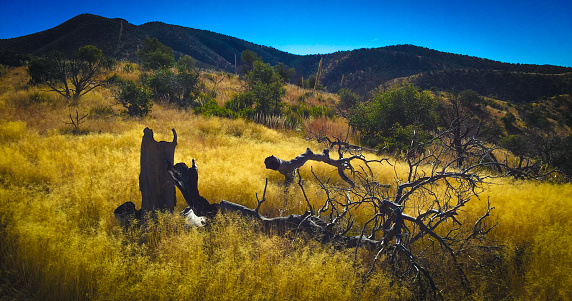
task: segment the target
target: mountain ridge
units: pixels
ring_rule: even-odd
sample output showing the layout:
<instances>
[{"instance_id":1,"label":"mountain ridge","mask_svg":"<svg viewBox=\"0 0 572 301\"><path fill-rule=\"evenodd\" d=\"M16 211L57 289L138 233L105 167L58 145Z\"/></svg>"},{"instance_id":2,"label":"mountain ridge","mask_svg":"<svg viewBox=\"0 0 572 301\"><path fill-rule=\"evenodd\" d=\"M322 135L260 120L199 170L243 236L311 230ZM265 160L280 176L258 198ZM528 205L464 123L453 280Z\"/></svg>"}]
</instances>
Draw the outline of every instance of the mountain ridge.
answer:
<instances>
[{"instance_id":1,"label":"mountain ridge","mask_svg":"<svg viewBox=\"0 0 572 301\"><path fill-rule=\"evenodd\" d=\"M410 77L422 74L426 83L434 82L434 79L426 80L428 76L437 76L456 70L480 70L527 74L563 74L568 78L550 91L572 94L572 87L566 83L572 76L572 68L559 66L504 63L487 59L438 51L423 47L405 44L374 48L364 48L348 51L340 51L328 54L298 55L288 53L274 48L256 44L237 38L207 30L197 29L155 21L138 25L134 25L121 18L107 18L90 14L82 14L68 20L57 26L37 33L10 39L0 39L0 57L4 57L4 61L9 61L10 56L27 55L43 55L56 50L69 55L82 46L90 44L102 49L105 55L124 60L137 61L137 51L146 37L153 37L174 50L176 56L189 55L196 59L198 67L231 72L235 72L235 60L239 65L241 52L248 49L254 51L267 63L274 65L280 62L296 69L295 80L308 77L317 72L319 61L323 58L321 82L328 91L335 92L342 88L348 88L364 96L388 83L400 78L415 83ZM456 86L470 86L469 84L447 85L434 85L443 90L452 89ZM514 95L505 91L496 91L500 95ZM554 95L539 95L549 97Z\"/></svg>"}]
</instances>

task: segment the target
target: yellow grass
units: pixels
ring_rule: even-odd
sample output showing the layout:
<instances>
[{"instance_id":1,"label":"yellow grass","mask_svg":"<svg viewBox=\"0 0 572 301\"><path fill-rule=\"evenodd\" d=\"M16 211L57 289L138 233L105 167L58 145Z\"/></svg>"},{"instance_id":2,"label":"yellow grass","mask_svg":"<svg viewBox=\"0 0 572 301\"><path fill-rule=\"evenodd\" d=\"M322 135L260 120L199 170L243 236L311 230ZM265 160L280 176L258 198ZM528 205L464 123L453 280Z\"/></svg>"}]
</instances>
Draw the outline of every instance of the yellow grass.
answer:
<instances>
[{"instance_id":1,"label":"yellow grass","mask_svg":"<svg viewBox=\"0 0 572 301\"><path fill-rule=\"evenodd\" d=\"M412 292L397 285L379 268L368 281L362 281L370 255L360 251L355 263L353 250L340 251L301 237L288 238L260 234L256 225L233 216L219 216L210 229L184 229L181 218L171 214L161 214L155 224L145 229L121 230L112 213L117 206L129 200L141 205L138 183L140 143L144 127L152 127L158 140L172 140L171 128L177 129L179 143L175 153L175 161L189 163L194 157L199 167L199 190L211 203L225 199L251 207L256 205L256 193L261 197L265 179L269 179L267 199L260 212L268 217L303 212L306 207L300 189L294 186L286 193L280 184L284 180L278 173L265 169L263 159L270 155L289 160L309 147L318 152L322 146L303 139L299 134L275 131L247 121L199 117L185 111L155 104L151 115L143 119L127 119L117 114L119 110L107 90L98 90L82 98L78 107L72 107L52 93L42 94L39 102L29 102L31 95L44 92L18 84L25 78L25 69L12 69L0 82L0 296L17 299L66 300L259 300L391 300L412 298ZM489 223L500 223L490 236L504 248L494 271L483 273L489 277L470 276L477 299L494 299L541 300L572 299L571 221L572 185L512 181L500 179L487 186L480 198L472 200L461 220L468 225L485 210L489 198L494 208ZM321 178L331 177L332 183L343 184L332 167L319 163L302 167L301 174L306 181L306 192L314 204L322 204L324 197L316 182L312 181L311 166ZM102 107L112 107L113 114L95 114L80 125L91 133L81 136L65 135L59 130L69 127L62 122L71 112L89 112ZM393 165L374 165L374 171L380 183L394 184L395 174L406 173L406 165L398 162ZM337 121L321 120L314 126L328 128L330 133L340 132L346 126ZM177 211L186 207L182 196L177 194ZM443 292L448 299L459 297Z\"/></svg>"}]
</instances>

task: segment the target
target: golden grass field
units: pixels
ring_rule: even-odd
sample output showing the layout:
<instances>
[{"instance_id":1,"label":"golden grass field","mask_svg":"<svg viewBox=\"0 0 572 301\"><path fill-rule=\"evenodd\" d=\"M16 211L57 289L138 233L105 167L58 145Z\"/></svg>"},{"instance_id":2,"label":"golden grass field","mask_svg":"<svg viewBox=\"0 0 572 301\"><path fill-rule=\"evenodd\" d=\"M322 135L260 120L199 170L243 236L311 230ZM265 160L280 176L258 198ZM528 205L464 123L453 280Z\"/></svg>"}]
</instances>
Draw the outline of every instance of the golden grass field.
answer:
<instances>
[{"instance_id":1,"label":"golden grass field","mask_svg":"<svg viewBox=\"0 0 572 301\"><path fill-rule=\"evenodd\" d=\"M271 154L289 160L309 147L318 151L320 146L303 138L301 133L277 131L246 121L203 117L165 105L155 104L150 116L140 119L123 117L109 91L102 89L83 97L77 107L70 107L65 99L26 85L26 69L9 69L0 82L0 299L13 300L381 300L409 299L413 293L394 283L389 275L379 269L365 282L363 276L368 267L368 254L364 251L354 260L354 250L341 251L300 237L290 238L261 234L252 223L233 216L218 216L211 229L185 229L178 214L161 214L151 229L144 232L137 228L124 232L113 216L113 209L127 201L133 201L139 208L141 203L138 185L140 145L144 127L153 128L157 140L172 140L171 128L175 128L178 134L175 162L189 162L194 158L199 168L199 191L211 202L229 200L252 208L256 206L255 193L262 194L266 177L269 181L267 200L260 212L268 216L302 213L306 206L299 189L294 188L286 193L280 184L283 179L279 174L264 168L263 159ZM475 299L542 300L572 300L572 185L493 179L478 199L473 199L464 211L464 220L473 220L486 209L487 199L494 207L489 223L499 223L489 237L503 246L501 259L481 274L471 277ZM90 134L77 136L65 133L71 127L63 123L77 110L91 115L80 126ZM375 168L378 181L390 184L405 165L392 159L394 166L382 165ZM308 126L338 135L344 131L344 121L324 120L308 120ZM308 179L306 191L313 203L324 197L316 184L311 181L310 165L301 169L302 178ZM315 162L314 171L319 175L337 181L335 169ZM442 292L447 299L458 299L453 290ZM187 205L178 193L177 210L181 210Z\"/></svg>"}]
</instances>

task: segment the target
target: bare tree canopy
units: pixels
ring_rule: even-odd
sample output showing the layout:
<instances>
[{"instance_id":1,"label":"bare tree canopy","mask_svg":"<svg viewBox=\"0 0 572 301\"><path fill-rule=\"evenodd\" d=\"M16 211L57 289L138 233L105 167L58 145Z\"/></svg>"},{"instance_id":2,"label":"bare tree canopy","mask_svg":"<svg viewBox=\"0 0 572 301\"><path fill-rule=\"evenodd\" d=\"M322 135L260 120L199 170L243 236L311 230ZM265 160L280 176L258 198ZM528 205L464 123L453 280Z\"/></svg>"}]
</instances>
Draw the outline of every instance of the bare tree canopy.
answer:
<instances>
[{"instance_id":1,"label":"bare tree canopy","mask_svg":"<svg viewBox=\"0 0 572 301\"><path fill-rule=\"evenodd\" d=\"M450 146L446 132L425 143L420 143L414 140L405 156L408 169L405 173L395 172L395 182L390 185L377 182L371 164L389 164L388 160L367 160L355 146L339 141L333 144L331 139L320 139L330 146L318 155L309 149L292 160L286 161L270 155L265 161L266 167L284 175L289 186L296 181L304 196L308 209L301 214L292 214L288 216L266 217L259 213L260 208L266 200L266 188L255 209L226 201L213 203L201 196L198 187L199 174L197 164L193 158L191 168L184 163L173 164L173 157L177 139L175 129L173 142L156 142L153 138L153 131L147 128L142 139L140 184L143 197L142 212L158 209L173 210L175 204L174 185L179 188L188 205L181 213L191 225L205 226L216 214L230 212L258 221L265 232L282 235L289 235L302 232L323 243L330 243L339 248L357 248L365 248L372 253L371 273L375 268L384 267L391 271L397 279L417 286L425 297L440 297L439 286L433 276L436 267L428 264L437 260L452 262L459 282L468 297L473 291L459 258L471 250L487 244L486 235L494 226L487 225L486 218L493 208L489 204L482 215L471 224L464 225L458 217L463 207L481 192L484 178L477 173L489 166L483 159L490 151L465 153L464 166L458 169L458 159ZM336 167L339 175L348 185L344 187L331 185L312 172L315 181L328 197L322 202L311 201L306 195L301 175L295 172L311 160ZM134 205L128 202L115 210L118 217L134 210ZM329 152L337 147L339 159L332 159ZM347 150L351 150L350 156L344 157Z\"/></svg>"}]
</instances>

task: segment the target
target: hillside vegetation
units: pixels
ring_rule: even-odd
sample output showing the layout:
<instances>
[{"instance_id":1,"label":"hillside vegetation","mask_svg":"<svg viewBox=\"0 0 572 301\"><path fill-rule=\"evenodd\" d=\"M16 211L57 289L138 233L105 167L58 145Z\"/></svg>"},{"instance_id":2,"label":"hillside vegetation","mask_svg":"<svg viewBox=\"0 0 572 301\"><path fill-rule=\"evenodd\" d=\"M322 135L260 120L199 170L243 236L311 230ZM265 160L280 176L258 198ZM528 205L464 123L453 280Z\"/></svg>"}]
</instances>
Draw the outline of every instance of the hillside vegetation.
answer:
<instances>
[{"instance_id":1,"label":"hillside vegetation","mask_svg":"<svg viewBox=\"0 0 572 301\"><path fill-rule=\"evenodd\" d=\"M327 90L335 93L345 87L369 99L370 92L396 79L423 74L421 83L425 89L436 87L443 91L461 91L468 88L477 91L482 95L504 100L508 98L515 102L534 101L542 97L553 97L559 94L572 94L570 83L572 68L546 65L509 64L465 55L448 53L411 45L400 45L338 52L329 54L300 56L217 33L158 22L151 22L137 26L122 19L111 19L83 13L51 29L17 38L0 40L0 64L14 66L23 64L28 55L41 56L56 50L70 56L80 47L89 44L103 50L104 55L120 60L138 62L137 52L146 37L156 38L162 43L174 50L177 58L187 55L197 59L197 67L235 73L239 70L241 53L246 50L255 51L264 62L276 65L281 62L297 71L292 78L293 84L302 78L307 79L317 71L319 63L323 59L323 69L320 81ZM530 78L542 80L534 85L534 93L530 93ZM461 76L462 85L449 78Z\"/></svg>"},{"instance_id":2,"label":"hillside vegetation","mask_svg":"<svg viewBox=\"0 0 572 301\"><path fill-rule=\"evenodd\" d=\"M279 174L264 168L263 161L266 156L293 158L309 147L316 151L322 146L303 138L304 131L339 137L348 134L346 121L322 117L304 119L305 127L293 131L272 129L250 121L203 116L164 101L155 103L149 115L143 118L126 116L108 88L96 88L76 103L36 86L27 86L28 76L24 67L8 69L0 79L0 259L0 297L9 299L76 300L227 300L246 299L275 300L306 299L329 300L414 299L417 293L379 268L366 278L373 255L364 250L342 250L310 240L303 236L284 237L261 234L253 223L234 216L220 215L211 227L187 229L178 214L161 214L151 227L123 230L111 213L118 205L131 200L140 208L141 197L138 187L140 145L144 127L154 128L157 140L171 140L171 128L177 129L179 143L175 152L175 162L189 162L195 158L200 170L199 188L202 196L212 201L228 200L254 208L268 178L267 199L260 212L269 217L304 212L305 205L302 192L297 186L285 191ZM572 242L567 230L572 229L572 185L498 178L489 178L480 197L470 201L459 220L468 226L486 210L488 201L494 206L487 224L498 224L489 235L493 251L491 256L466 257L465 263L475 299L572 300L572 260L569 254ZM235 76L218 73L201 73L202 80L220 107L243 89L244 82ZM336 171L321 162L301 168L301 177L306 180L305 192L313 204L319 204L325 196L319 184L312 180L312 172L322 179L331 178L331 184L341 184ZM332 105L338 102L337 95L314 93L288 84L283 100L290 105ZM389 162L374 167L376 181L394 186L396 175L406 173L408 165L391 157ZM451 262L439 268L436 277L446 298L455 300L464 296L451 275ZM143 71L120 64L114 72L123 78L137 80ZM65 124L76 115L90 114L78 125L81 131L73 131L74 124ZM177 195L177 212L186 206L182 196ZM369 159L381 159L376 154L365 154Z\"/></svg>"}]
</instances>

